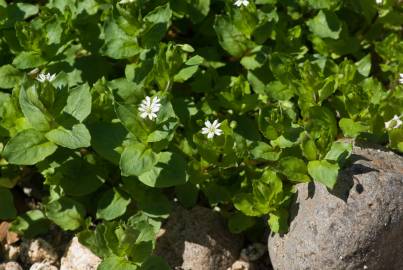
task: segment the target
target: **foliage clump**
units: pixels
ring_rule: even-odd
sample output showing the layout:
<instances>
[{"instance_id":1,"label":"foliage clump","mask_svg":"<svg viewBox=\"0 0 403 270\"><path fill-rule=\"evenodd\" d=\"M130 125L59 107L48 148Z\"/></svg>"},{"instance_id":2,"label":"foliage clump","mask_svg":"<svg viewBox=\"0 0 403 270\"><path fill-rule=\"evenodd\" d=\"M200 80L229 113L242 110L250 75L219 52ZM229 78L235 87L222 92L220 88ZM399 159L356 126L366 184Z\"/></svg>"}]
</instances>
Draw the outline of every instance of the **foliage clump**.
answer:
<instances>
[{"instance_id":1,"label":"foliage clump","mask_svg":"<svg viewBox=\"0 0 403 270\"><path fill-rule=\"evenodd\" d=\"M357 138L387 145L393 150L403 152L403 87L399 83L399 73L403 71L403 42L401 38L403 18L401 1L343 0L236 0L130 0L0 1L0 219L13 220L12 229L29 237L45 232L51 221L64 230L77 232L81 241L104 259L99 269L168 269L165 261L152 255L161 222L168 217L174 200L186 207L202 204L220 208L232 232L239 233L259 227L263 216L274 233L287 231L289 203L296 183L316 181L332 189L336 183L338 173L353 149L343 138ZM35 177L40 179L41 195L36 197L38 208L17 214L12 193Z\"/></svg>"}]
</instances>

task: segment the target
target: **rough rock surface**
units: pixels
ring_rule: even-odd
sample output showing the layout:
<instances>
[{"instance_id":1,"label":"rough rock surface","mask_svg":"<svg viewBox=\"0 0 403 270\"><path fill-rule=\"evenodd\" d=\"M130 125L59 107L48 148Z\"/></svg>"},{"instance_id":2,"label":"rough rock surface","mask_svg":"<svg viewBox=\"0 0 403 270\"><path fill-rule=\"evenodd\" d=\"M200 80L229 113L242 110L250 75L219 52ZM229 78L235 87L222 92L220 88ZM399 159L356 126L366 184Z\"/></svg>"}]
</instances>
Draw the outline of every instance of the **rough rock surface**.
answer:
<instances>
[{"instance_id":1,"label":"rough rock surface","mask_svg":"<svg viewBox=\"0 0 403 270\"><path fill-rule=\"evenodd\" d=\"M21 261L28 264L33 264L37 262L45 262L51 264L55 263L58 259L58 255L54 249L46 240L39 238L32 240L24 240L21 245L21 254L20 252Z\"/></svg>"},{"instance_id":2,"label":"rough rock surface","mask_svg":"<svg viewBox=\"0 0 403 270\"><path fill-rule=\"evenodd\" d=\"M269 251L274 270L291 270L342 269L349 270L356 269L399 270L403 268L403 157L383 149L361 144L361 148L355 145L351 159L353 163L340 173L338 182L331 195L321 184L301 184L297 186L298 192L296 201L293 205L292 218L289 232L284 235L270 235L269 240Z\"/></svg>"},{"instance_id":3,"label":"rough rock surface","mask_svg":"<svg viewBox=\"0 0 403 270\"><path fill-rule=\"evenodd\" d=\"M5 244L3 248L4 249L3 254L5 260L8 261L12 261L17 260L20 255L20 247L17 245L13 245Z\"/></svg>"},{"instance_id":4,"label":"rough rock surface","mask_svg":"<svg viewBox=\"0 0 403 270\"><path fill-rule=\"evenodd\" d=\"M241 260L236 260L231 267L226 270L257 270L254 266L254 265L249 262Z\"/></svg>"},{"instance_id":5,"label":"rough rock surface","mask_svg":"<svg viewBox=\"0 0 403 270\"><path fill-rule=\"evenodd\" d=\"M173 269L194 270L227 270L237 260L242 244L242 238L236 235L231 234L227 229L225 224L218 214L209 209L201 207L196 207L191 210L186 210L178 206L172 213L164 227L165 232L158 240L156 254L165 258L168 263Z\"/></svg>"},{"instance_id":6,"label":"rough rock surface","mask_svg":"<svg viewBox=\"0 0 403 270\"><path fill-rule=\"evenodd\" d=\"M16 262L9 262L1 264L0 265L0 270L23 270L23 268Z\"/></svg>"},{"instance_id":7,"label":"rough rock surface","mask_svg":"<svg viewBox=\"0 0 403 270\"><path fill-rule=\"evenodd\" d=\"M95 255L87 248L79 243L78 238L74 237L68 246L64 255L61 259L61 265L60 270L96 270L101 261L101 259Z\"/></svg>"},{"instance_id":8,"label":"rough rock surface","mask_svg":"<svg viewBox=\"0 0 403 270\"><path fill-rule=\"evenodd\" d=\"M34 263L30 268L29 270L58 270L58 268L57 267L50 264L44 263Z\"/></svg>"}]
</instances>

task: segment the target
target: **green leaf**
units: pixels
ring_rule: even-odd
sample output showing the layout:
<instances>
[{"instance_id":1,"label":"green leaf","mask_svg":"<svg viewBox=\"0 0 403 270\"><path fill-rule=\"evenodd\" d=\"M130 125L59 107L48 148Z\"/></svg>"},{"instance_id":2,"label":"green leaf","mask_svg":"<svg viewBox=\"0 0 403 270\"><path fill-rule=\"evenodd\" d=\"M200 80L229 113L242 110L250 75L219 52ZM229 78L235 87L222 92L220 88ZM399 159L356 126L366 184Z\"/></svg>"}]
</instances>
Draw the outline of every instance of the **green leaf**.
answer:
<instances>
[{"instance_id":1,"label":"green leaf","mask_svg":"<svg viewBox=\"0 0 403 270\"><path fill-rule=\"evenodd\" d=\"M162 270L169 270L171 269L168 264L167 264L163 258L155 256L149 256L141 266L139 269L140 270L157 270L155 269Z\"/></svg>"},{"instance_id":2,"label":"green leaf","mask_svg":"<svg viewBox=\"0 0 403 270\"><path fill-rule=\"evenodd\" d=\"M178 199L181 204L185 207L189 208L195 206L197 202L199 193L199 189L193 184L189 182L185 183L187 184L176 186L175 188L175 192Z\"/></svg>"},{"instance_id":3,"label":"green leaf","mask_svg":"<svg viewBox=\"0 0 403 270\"><path fill-rule=\"evenodd\" d=\"M13 164L22 165L33 165L43 160L47 157L52 154L56 151L57 147L54 143L48 141L41 132L37 131L33 129L29 129L23 131L19 133L8 142L3 151L3 156L7 159L9 163Z\"/></svg>"},{"instance_id":4,"label":"green leaf","mask_svg":"<svg viewBox=\"0 0 403 270\"><path fill-rule=\"evenodd\" d=\"M56 144L67 148L74 149L85 147L89 147L91 138L90 134L86 127L82 124L75 124L70 131L61 126L56 129L54 129L45 134L45 137L50 141Z\"/></svg>"},{"instance_id":5,"label":"green leaf","mask_svg":"<svg viewBox=\"0 0 403 270\"><path fill-rule=\"evenodd\" d=\"M133 175L135 176L139 176L144 173L151 170L158 161L158 156L153 152L151 148L147 148L147 146L139 143L134 143L136 144L131 144L125 147L122 153L120 161L120 167L122 171L122 175L127 176Z\"/></svg>"},{"instance_id":6,"label":"green leaf","mask_svg":"<svg viewBox=\"0 0 403 270\"><path fill-rule=\"evenodd\" d=\"M141 48L140 48L136 39L134 38L123 36L124 37L111 39L106 42L102 50L102 54L106 56L108 56L114 59L123 59L135 56L141 52Z\"/></svg>"},{"instance_id":7,"label":"green leaf","mask_svg":"<svg viewBox=\"0 0 403 270\"><path fill-rule=\"evenodd\" d=\"M170 4L172 9L175 14L179 14L182 16L186 16L190 17L191 21L196 24L202 21L208 14L210 10L210 0L180 0L178 1L170 1Z\"/></svg>"},{"instance_id":8,"label":"green leaf","mask_svg":"<svg viewBox=\"0 0 403 270\"><path fill-rule=\"evenodd\" d=\"M151 217L156 217L167 218L172 210L172 203L162 192L158 191L149 191L137 193L137 197L135 199L137 203L139 208L147 215Z\"/></svg>"},{"instance_id":9,"label":"green leaf","mask_svg":"<svg viewBox=\"0 0 403 270\"><path fill-rule=\"evenodd\" d=\"M164 36L170 24L170 21L172 14L169 3L159 6L149 13L144 17L144 28L142 32L142 43L144 47L149 48L154 47Z\"/></svg>"},{"instance_id":10,"label":"green leaf","mask_svg":"<svg viewBox=\"0 0 403 270\"><path fill-rule=\"evenodd\" d=\"M113 188L108 190L103 194L98 202L97 211L96 215L98 219L112 220L123 215L126 211L127 207L131 201L127 196L117 189Z\"/></svg>"},{"instance_id":11,"label":"green leaf","mask_svg":"<svg viewBox=\"0 0 403 270\"><path fill-rule=\"evenodd\" d=\"M263 142L258 142L256 146L252 149L251 150L252 157L255 159L260 159L272 161L275 161L279 159L281 152L281 150L276 149L270 146L270 145Z\"/></svg>"},{"instance_id":12,"label":"green leaf","mask_svg":"<svg viewBox=\"0 0 403 270\"><path fill-rule=\"evenodd\" d=\"M339 125L342 130L344 135L347 137L352 137L354 138L364 132L368 132L370 129L370 127L361 122L355 121L351 119L347 118L343 118L339 121Z\"/></svg>"},{"instance_id":13,"label":"green leaf","mask_svg":"<svg viewBox=\"0 0 403 270\"><path fill-rule=\"evenodd\" d=\"M336 183L339 170L339 167L337 163L331 163L330 161L324 160L317 160L313 161L308 162L308 171L314 180L323 184L332 190Z\"/></svg>"},{"instance_id":14,"label":"green leaf","mask_svg":"<svg viewBox=\"0 0 403 270\"><path fill-rule=\"evenodd\" d=\"M120 123L104 123L100 122L94 124L90 126L91 140L91 147L101 156L116 165L119 165L119 161L121 156L118 150L121 146L128 132Z\"/></svg>"},{"instance_id":15,"label":"green leaf","mask_svg":"<svg viewBox=\"0 0 403 270\"><path fill-rule=\"evenodd\" d=\"M371 54L367 54L367 55L357 62L356 63L357 67L357 71L362 75L366 77L370 74L372 65L371 58Z\"/></svg>"},{"instance_id":16,"label":"green leaf","mask_svg":"<svg viewBox=\"0 0 403 270\"><path fill-rule=\"evenodd\" d=\"M234 234L240 233L252 227L256 222L255 218L251 217L245 215L240 212L237 212L229 218L228 223L229 229L231 233L236 233Z\"/></svg>"},{"instance_id":17,"label":"green leaf","mask_svg":"<svg viewBox=\"0 0 403 270\"><path fill-rule=\"evenodd\" d=\"M292 156L287 156L289 157L282 158L279 163L279 170L292 181L301 182L309 182L310 180L309 176L305 173L307 173L307 167L304 161L303 160Z\"/></svg>"},{"instance_id":18,"label":"green leaf","mask_svg":"<svg viewBox=\"0 0 403 270\"><path fill-rule=\"evenodd\" d=\"M318 9L332 9L336 7L340 4L340 0L307 0L308 4L313 8Z\"/></svg>"},{"instance_id":19,"label":"green leaf","mask_svg":"<svg viewBox=\"0 0 403 270\"><path fill-rule=\"evenodd\" d=\"M17 212L14 205L13 196L10 190L4 188L0 188L0 220L5 220L14 218L17 214Z\"/></svg>"},{"instance_id":20,"label":"green leaf","mask_svg":"<svg viewBox=\"0 0 403 270\"><path fill-rule=\"evenodd\" d=\"M272 232L277 233L283 233L287 232L288 228L288 222L289 214L287 210L285 209L280 209L276 211L271 213L270 212L268 223Z\"/></svg>"},{"instance_id":21,"label":"green leaf","mask_svg":"<svg viewBox=\"0 0 403 270\"><path fill-rule=\"evenodd\" d=\"M35 129L42 131L46 131L51 128L52 118L48 112L44 105L39 98L38 90L36 85L33 85L27 88L22 87L20 91L19 99L19 103L22 111L24 115Z\"/></svg>"},{"instance_id":22,"label":"green leaf","mask_svg":"<svg viewBox=\"0 0 403 270\"><path fill-rule=\"evenodd\" d=\"M214 24L214 28L218 38L218 40L223 49L233 56L237 57L241 57L248 49L252 48L254 44L249 40L247 38L241 31L237 29L232 21L228 17L221 15L216 17Z\"/></svg>"},{"instance_id":23,"label":"green leaf","mask_svg":"<svg viewBox=\"0 0 403 270\"><path fill-rule=\"evenodd\" d=\"M328 11L324 10L320 10L316 17L315 17L307 22L307 24L311 32L312 32L316 35L322 38L325 38L338 39L342 29L342 25L341 22L335 13Z\"/></svg>"},{"instance_id":24,"label":"green leaf","mask_svg":"<svg viewBox=\"0 0 403 270\"><path fill-rule=\"evenodd\" d=\"M64 230L77 230L80 226L84 224L84 219L86 211L84 206L78 202L70 198L66 197L62 197L57 200L52 201L45 205L45 213L48 218Z\"/></svg>"},{"instance_id":25,"label":"green leaf","mask_svg":"<svg viewBox=\"0 0 403 270\"><path fill-rule=\"evenodd\" d=\"M198 70L198 66L195 65L193 66L186 67L182 69L175 75L174 80L176 82L182 83L186 81L192 77Z\"/></svg>"},{"instance_id":26,"label":"green leaf","mask_svg":"<svg viewBox=\"0 0 403 270\"><path fill-rule=\"evenodd\" d=\"M62 187L66 194L74 196L81 196L89 194L97 190L106 180L108 176L108 173L106 169L98 165L98 166L90 163L82 158L72 158L74 159L69 159L61 164L61 166L54 169L54 174L46 181L58 183Z\"/></svg>"},{"instance_id":27,"label":"green leaf","mask_svg":"<svg viewBox=\"0 0 403 270\"><path fill-rule=\"evenodd\" d=\"M9 89L7 88L12 88L19 82L22 77L22 72L15 68L11 65L5 65L1 67L0 68L0 88Z\"/></svg>"},{"instance_id":28,"label":"green leaf","mask_svg":"<svg viewBox=\"0 0 403 270\"><path fill-rule=\"evenodd\" d=\"M117 270L138 270L139 268L134 264L127 260L127 259L115 256L111 256L113 257L108 257L104 259L98 267L97 270L112 270L110 269Z\"/></svg>"},{"instance_id":29,"label":"green leaf","mask_svg":"<svg viewBox=\"0 0 403 270\"><path fill-rule=\"evenodd\" d=\"M300 145L303 155L309 160L316 160L318 155L318 150L314 141L314 140L307 138L309 137L304 137Z\"/></svg>"},{"instance_id":30,"label":"green leaf","mask_svg":"<svg viewBox=\"0 0 403 270\"><path fill-rule=\"evenodd\" d=\"M146 172L139 176L139 180L146 185L152 187L159 187L157 188L165 187L169 187L183 184L187 181L186 166L186 160L180 155L174 152L161 152L158 156L158 162L151 170Z\"/></svg>"},{"instance_id":31,"label":"green leaf","mask_svg":"<svg viewBox=\"0 0 403 270\"><path fill-rule=\"evenodd\" d=\"M67 99L67 103L63 111L69 114L81 122L85 120L91 112L92 98L90 92L90 88L88 84L84 84L74 88L69 91L69 95Z\"/></svg>"},{"instance_id":32,"label":"green leaf","mask_svg":"<svg viewBox=\"0 0 403 270\"><path fill-rule=\"evenodd\" d=\"M10 230L18 233L19 234L23 234L23 236L29 238L33 238L41 234L44 234L48 232L49 221L46 218L43 212L39 210L31 210L17 217L11 224Z\"/></svg>"},{"instance_id":33,"label":"green leaf","mask_svg":"<svg viewBox=\"0 0 403 270\"><path fill-rule=\"evenodd\" d=\"M141 119L138 114L138 107L137 107L133 105L125 105L116 103L116 107L115 108L117 115L122 123L127 129L130 132L140 141L146 141L146 139L149 133L149 129L147 126L147 119Z\"/></svg>"},{"instance_id":34,"label":"green leaf","mask_svg":"<svg viewBox=\"0 0 403 270\"><path fill-rule=\"evenodd\" d=\"M46 61L38 52L31 51L27 52L28 51L24 51L20 53L14 58L14 59L12 63L17 68L22 69L35 68L43 65L47 62Z\"/></svg>"},{"instance_id":35,"label":"green leaf","mask_svg":"<svg viewBox=\"0 0 403 270\"><path fill-rule=\"evenodd\" d=\"M335 161L341 164L351 155L352 151L353 148L351 143L341 141L337 141L332 144L331 148L327 154L326 153L325 159L328 160Z\"/></svg>"}]
</instances>

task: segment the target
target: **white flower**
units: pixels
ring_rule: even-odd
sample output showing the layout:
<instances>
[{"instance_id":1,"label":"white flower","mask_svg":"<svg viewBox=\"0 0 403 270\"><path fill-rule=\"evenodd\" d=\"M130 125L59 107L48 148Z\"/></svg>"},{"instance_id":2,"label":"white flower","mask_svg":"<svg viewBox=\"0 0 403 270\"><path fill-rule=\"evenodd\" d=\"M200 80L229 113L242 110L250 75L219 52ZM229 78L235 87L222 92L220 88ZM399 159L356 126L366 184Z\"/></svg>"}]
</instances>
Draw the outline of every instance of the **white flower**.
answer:
<instances>
[{"instance_id":1,"label":"white flower","mask_svg":"<svg viewBox=\"0 0 403 270\"><path fill-rule=\"evenodd\" d=\"M221 124L222 123L218 123L218 120L215 120L212 124L208 119L205 123L205 127L202 128L202 134L207 134L207 138L211 139L212 138L216 135L216 136L220 136L222 134L222 130L220 129L219 128Z\"/></svg>"},{"instance_id":2,"label":"white flower","mask_svg":"<svg viewBox=\"0 0 403 270\"><path fill-rule=\"evenodd\" d=\"M403 73L400 73L399 76L399 83L402 84L403 84Z\"/></svg>"},{"instance_id":3,"label":"white flower","mask_svg":"<svg viewBox=\"0 0 403 270\"><path fill-rule=\"evenodd\" d=\"M117 3L122 4L132 3L136 1L135 0L122 0Z\"/></svg>"},{"instance_id":4,"label":"white flower","mask_svg":"<svg viewBox=\"0 0 403 270\"><path fill-rule=\"evenodd\" d=\"M383 0L375 0L376 4L380 5L383 4Z\"/></svg>"},{"instance_id":5,"label":"white flower","mask_svg":"<svg viewBox=\"0 0 403 270\"><path fill-rule=\"evenodd\" d=\"M45 73L40 73L37 77L36 79L40 82L43 83L46 81L50 82L54 80L56 76L55 74L49 74L51 73L43 74Z\"/></svg>"},{"instance_id":6,"label":"white flower","mask_svg":"<svg viewBox=\"0 0 403 270\"><path fill-rule=\"evenodd\" d=\"M148 118L147 117L151 120L154 120L152 119L157 118L157 114L159 111L161 106L160 101L158 97L154 97L152 100L149 96L146 96L146 97L141 103L139 107L140 117L144 118Z\"/></svg>"},{"instance_id":7,"label":"white flower","mask_svg":"<svg viewBox=\"0 0 403 270\"><path fill-rule=\"evenodd\" d=\"M246 7L247 6L249 5L249 0L236 0L234 4L234 5L238 7L242 6L242 5Z\"/></svg>"},{"instance_id":8,"label":"white flower","mask_svg":"<svg viewBox=\"0 0 403 270\"><path fill-rule=\"evenodd\" d=\"M388 129L399 128L403 123L397 115L393 115L395 116L389 121L385 122L385 128Z\"/></svg>"}]
</instances>

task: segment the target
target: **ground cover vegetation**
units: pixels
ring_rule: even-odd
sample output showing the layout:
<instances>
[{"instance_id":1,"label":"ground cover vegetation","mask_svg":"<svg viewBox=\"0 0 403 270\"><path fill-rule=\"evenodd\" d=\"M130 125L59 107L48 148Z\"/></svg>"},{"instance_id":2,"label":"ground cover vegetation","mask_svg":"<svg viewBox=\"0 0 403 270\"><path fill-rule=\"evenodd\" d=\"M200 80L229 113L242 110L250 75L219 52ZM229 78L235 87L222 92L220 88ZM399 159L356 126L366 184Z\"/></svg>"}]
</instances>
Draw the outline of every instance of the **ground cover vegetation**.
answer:
<instances>
[{"instance_id":1,"label":"ground cover vegetation","mask_svg":"<svg viewBox=\"0 0 403 270\"><path fill-rule=\"evenodd\" d=\"M229 228L233 233L259 234L268 225L273 232L287 232L289 215L288 208L297 183L315 181L331 189L336 185L338 172L348 161L352 146L345 138L355 138L385 145L397 152L403 152L403 74L403 43L402 39L403 7L401 1L353 0L256 0L252 1L212 0L82 0L0 1L0 219L12 221L12 229L25 237L32 237L47 231L50 223L79 235L79 240L104 260L98 269L169 269L163 259L153 255L157 233L172 209L174 201L187 208L199 204L214 208L227 218ZM36 207L22 212L16 204L16 195L28 185L40 191L31 195Z\"/></svg>"}]
</instances>

